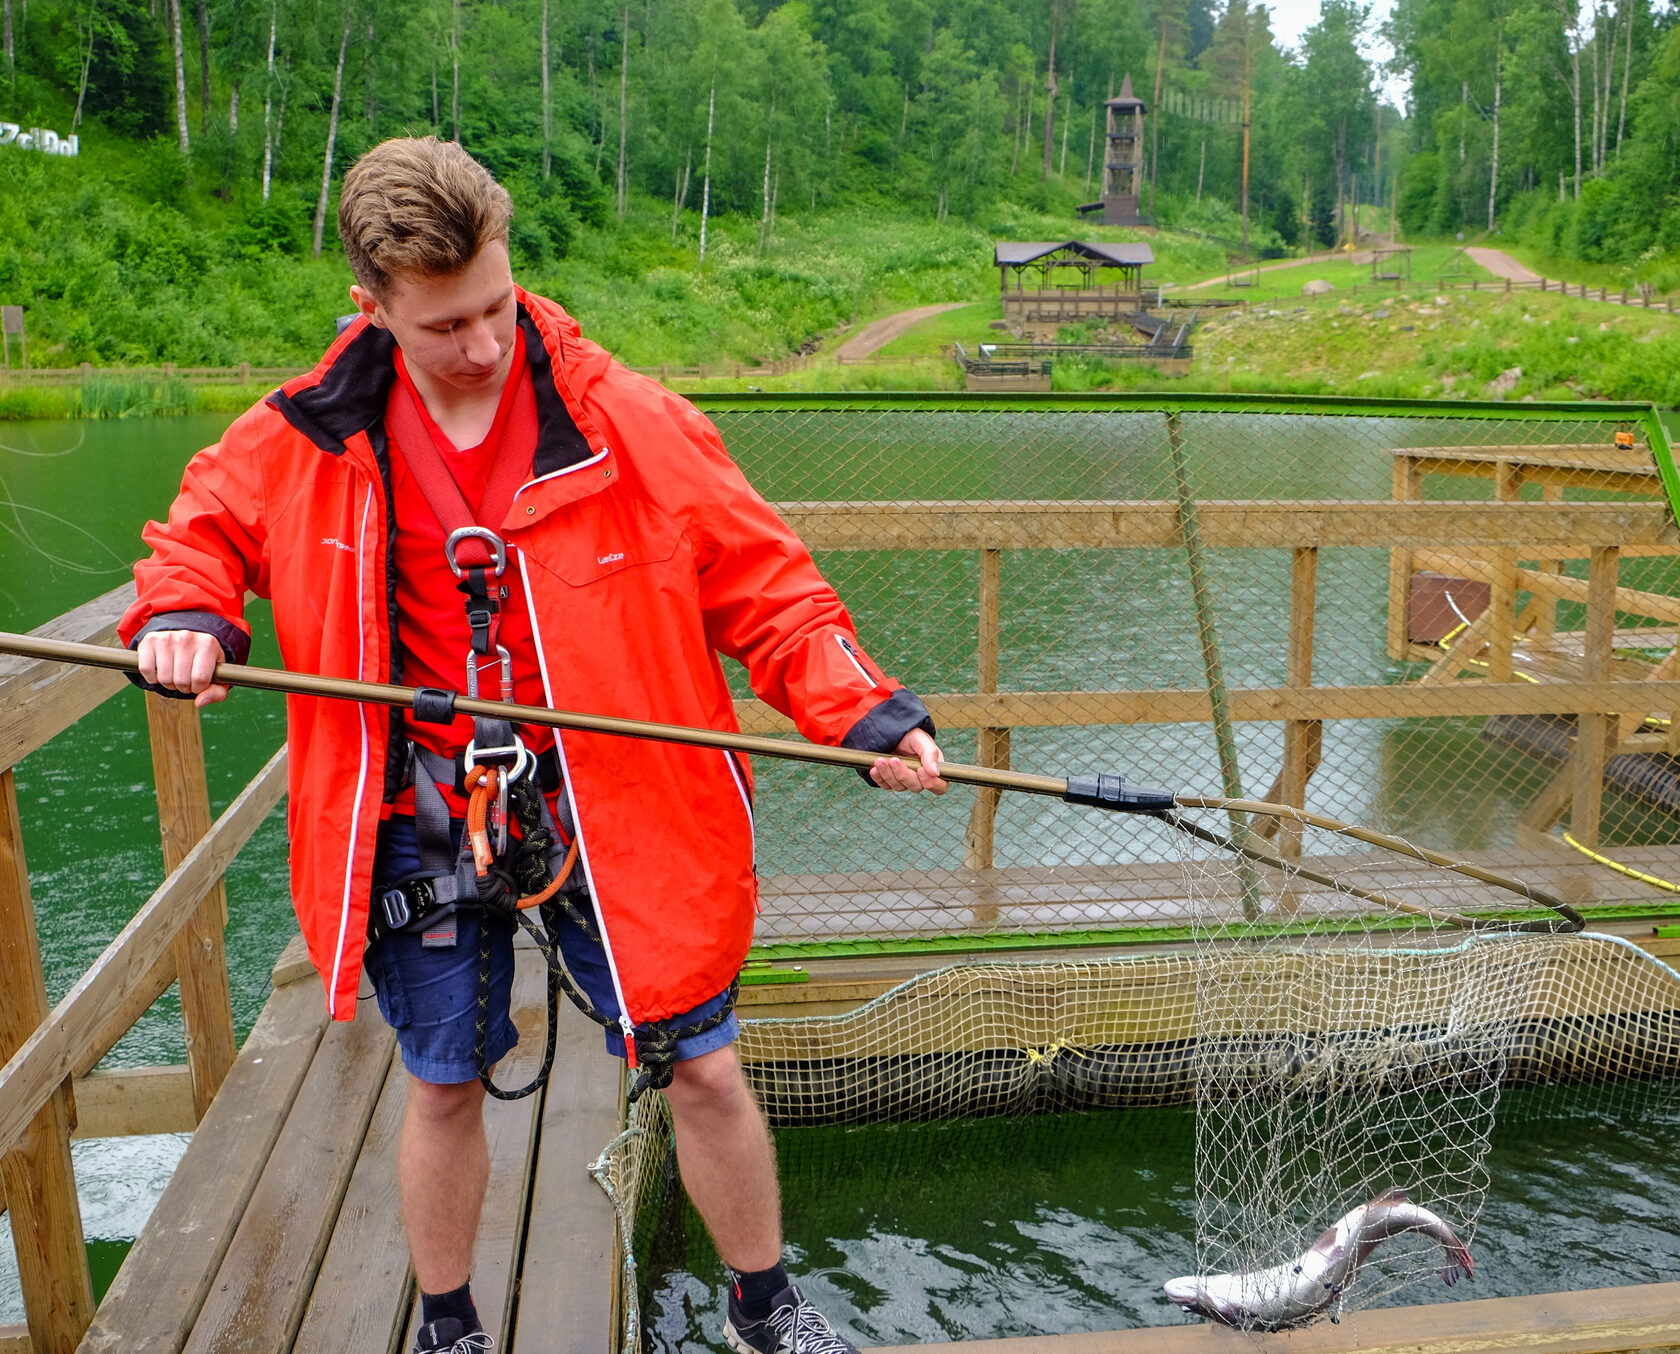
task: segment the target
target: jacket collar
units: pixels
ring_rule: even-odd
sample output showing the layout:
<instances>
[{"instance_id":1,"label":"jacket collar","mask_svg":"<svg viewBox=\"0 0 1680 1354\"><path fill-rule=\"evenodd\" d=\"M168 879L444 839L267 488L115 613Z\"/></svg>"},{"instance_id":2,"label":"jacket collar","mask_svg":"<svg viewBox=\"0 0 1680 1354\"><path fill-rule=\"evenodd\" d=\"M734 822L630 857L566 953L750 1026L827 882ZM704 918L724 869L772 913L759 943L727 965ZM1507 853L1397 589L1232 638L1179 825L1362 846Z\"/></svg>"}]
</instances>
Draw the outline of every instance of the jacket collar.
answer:
<instances>
[{"instance_id":1,"label":"jacket collar","mask_svg":"<svg viewBox=\"0 0 1680 1354\"><path fill-rule=\"evenodd\" d=\"M394 360L396 345L390 333L360 316L343 332L312 371L291 380L266 398L295 430L323 451L336 456L344 454L351 439L382 423L395 373ZM531 305L544 303L516 288L518 323L525 336L525 348L537 404L538 437L533 476L541 478L594 456L603 442L570 392L560 370L565 366L564 329L551 325L546 335L533 317Z\"/></svg>"}]
</instances>

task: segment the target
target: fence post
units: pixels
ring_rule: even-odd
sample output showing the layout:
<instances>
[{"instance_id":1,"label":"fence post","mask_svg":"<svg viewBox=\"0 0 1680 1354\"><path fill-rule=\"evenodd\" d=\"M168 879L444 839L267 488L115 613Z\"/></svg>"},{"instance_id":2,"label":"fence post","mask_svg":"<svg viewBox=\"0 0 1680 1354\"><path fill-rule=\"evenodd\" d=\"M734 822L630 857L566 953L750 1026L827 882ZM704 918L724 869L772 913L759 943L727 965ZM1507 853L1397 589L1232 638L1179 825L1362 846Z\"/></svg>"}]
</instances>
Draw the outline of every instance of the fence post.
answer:
<instances>
[{"instance_id":1,"label":"fence post","mask_svg":"<svg viewBox=\"0 0 1680 1354\"><path fill-rule=\"evenodd\" d=\"M1409 596L1414 566L1412 550L1403 546L1391 546L1388 617L1388 654L1394 660L1405 660L1409 654ZM1404 454L1394 456L1392 471L1392 499L1397 502L1421 501L1422 476L1414 457Z\"/></svg>"},{"instance_id":2,"label":"fence post","mask_svg":"<svg viewBox=\"0 0 1680 1354\"><path fill-rule=\"evenodd\" d=\"M217 880L172 944L179 985L196 1117L201 1120L237 1054L225 953L226 898L224 882ZM173 871L209 829L212 821L207 789L202 732L198 711L191 701L170 699L149 692L145 699L165 870Z\"/></svg>"},{"instance_id":3,"label":"fence post","mask_svg":"<svg viewBox=\"0 0 1680 1354\"><path fill-rule=\"evenodd\" d=\"M1497 682L1512 681L1513 622L1518 582L1516 550L1511 547L1501 547L1490 552L1490 561L1495 566L1488 609L1493 618L1488 638L1488 679ZM1520 500L1523 472L1519 466L1503 461L1495 464L1495 500L1506 502Z\"/></svg>"},{"instance_id":4,"label":"fence post","mask_svg":"<svg viewBox=\"0 0 1680 1354\"><path fill-rule=\"evenodd\" d=\"M1291 616L1288 646L1286 684L1293 689L1311 688L1318 548L1297 547L1293 550L1291 588ZM1303 809L1306 786L1322 755L1322 721L1290 718L1284 722L1284 757L1280 780L1281 802ZM1285 858L1299 859L1302 848L1301 825L1284 822L1280 824L1279 847Z\"/></svg>"},{"instance_id":5,"label":"fence post","mask_svg":"<svg viewBox=\"0 0 1680 1354\"><path fill-rule=\"evenodd\" d=\"M251 364L247 361L239 363L239 379L241 383L248 383L251 379Z\"/></svg>"},{"instance_id":6,"label":"fence post","mask_svg":"<svg viewBox=\"0 0 1680 1354\"><path fill-rule=\"evenodd\" d=\"M1508 294L1512 291L1512 280L1508 275L1505 279L1505 286L1504 290Z\"/></svg>"},{"instance_id":7,"label":"fence post","mask_svg":"<svg viewBox=\"0 0 1680 1354\"><path fill-rule=\"evenodd\" d=\"M1001 550L987 547L981 551L978 602L977 693L994 694L998 689L999 662ZM983 787L975 792L965 843L965 868L975 871L994 867L995 817L1001 792ZM1010 728L980 727L978 757L980 766L1002 769L1010 767ZM990 909L990 916L977 915L976 921L996 921L995 907Z\"/></svg>"},{"instance_id":8,"label":"fence post","mask_svg":"<svg viewBox=\"0 0 1680 1354\"><path fill-rule=\"evenodd\" d=\"M1574 788L1570 835L1592 850L1598 847L1605 763L1614 734L1615 717L1600 710L1578 711L1574 756ZM1584 639L1585 677L1588 682L1606 682L1609 678L1613 647L1620 548L1611 546L1591 548Z\"/></svg>"},{"instance_id":9,"label":"fence post","mask_svg":"<svg viewBox=\"0 0 1680 1354\"><path fill-rule=\"evenodd\" d=\"M0 1193L7 1201L31 1343L35 1354L72 1354L92 1320L94 1305L69 1143L75 1113L68 1080L37 1115L17 1147L0 1160ZM0 1060L9 1059L49 1014L22 835L13 770L0 771L0 993Z\"/></svg>"}]
</instances>

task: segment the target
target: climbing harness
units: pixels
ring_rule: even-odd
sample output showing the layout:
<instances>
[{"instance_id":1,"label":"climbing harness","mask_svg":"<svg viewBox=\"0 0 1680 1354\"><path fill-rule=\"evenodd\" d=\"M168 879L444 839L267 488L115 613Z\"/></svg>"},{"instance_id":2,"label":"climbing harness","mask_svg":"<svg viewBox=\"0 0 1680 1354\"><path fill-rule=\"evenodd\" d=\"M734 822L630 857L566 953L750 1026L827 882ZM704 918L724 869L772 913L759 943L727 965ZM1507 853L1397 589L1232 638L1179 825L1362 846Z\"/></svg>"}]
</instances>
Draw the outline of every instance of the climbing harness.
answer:
<instances>
[{"instance_id":1,"label":"climbing harness","mask_svg":"<svg viewBox=\"0 0 1680 1354\"><path fill-rule=\"evenodd\" d=\"M421 870L380 892L374 920L388 928L421 932L423 946L455 944L457 908L481 909L474 1050L477 1074L487 1093L503 1101L526 1097L546 1085L555 1056L559 996L563 993L589 1020L623 1033L629 1065L637 1074L629 1098L670 1085L678 1040L717 1027L733 1012L736 990L733 984L720 1011L682 1028L665 1021L633 1025L626 1013L615 1019L598 1009L565 968L557 943L561 925L577 925L594 944L604 943L595 923L578 904L589 892L579 874L580 840L574 823L557 823L548 801L562 789L559 760L552 752L533 755L508 719L474 715L471 736L458 760L409 742L409 773L413 786ZM513 698L513 657L500 640L509 546L490 525L503 520L531 469L530 461L504 454L495 458L476 517L441 456L407 384L400 382L390 408L393 444L445 534L444 557L464 599L471 642L464 660L467 698L479 699L482 669L491 669L501 701ZM495 1086L486 1055L491 989L491 922L527 932L547 965L547 1027L542 1064L530 1084L512 1091ZM456 716L453 699L433 699L413 706L415 720L448 725ZM467 795L466 826L456 844L442 783Z\"/></svg>"}]
</instances>

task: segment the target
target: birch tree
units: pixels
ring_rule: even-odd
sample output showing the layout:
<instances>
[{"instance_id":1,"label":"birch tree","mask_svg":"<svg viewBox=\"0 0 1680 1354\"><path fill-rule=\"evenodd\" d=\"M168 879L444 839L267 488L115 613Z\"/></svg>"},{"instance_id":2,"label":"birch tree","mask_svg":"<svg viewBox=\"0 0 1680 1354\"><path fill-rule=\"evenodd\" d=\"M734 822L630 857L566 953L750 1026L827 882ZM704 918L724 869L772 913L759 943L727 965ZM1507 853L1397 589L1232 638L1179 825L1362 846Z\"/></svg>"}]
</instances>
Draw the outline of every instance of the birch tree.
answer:
<instances>
[{"instance_id":1,"label":"birch tree","mask_svg":"<svg viewBox=\"0 0 1680 1354\"><path fill-rule=\"evenodd\" d=\"M199 41L201 88L200 131L202 135L208 133L208 118L211 99L210 55L210 17L208 0L199 0L196 17Z\"/></svg>"},{"instance_id":2,"label":"birch tree","mask_svg":"<svg viewBox=\"0 0 1680 1354\"><path fill-rule=\"evenodd\" d=\"M347 4L341 42L336 66L331 107L323 161L323 170L313 229L313 256L319 258L322 252L325 222L330 193L333 161L342 101L343 79L349 41L354 20L354 6Z\"/></svg>"},{"instance_id":3,"label":"birch tree","mask_svg":"<svg viewBox=\"0 0 1680 1354\"><path fill-rule=\"evenodd\" d=\"M630 43L629 38L629 6L627 2L622 7L621 22L620 97L619 112L619 140L616 173L616 206L618 219L623 220L626 210L627 191L626 172L626 158L628 123L628 75Z\"/></svg>"},{"instance_id":4,"label":"birch tree","mask_svg":"<svg viewBox=\"0 0 1680 1354\"><path fill-rule=\"evenodd\" d=\"M183 35L180 0L167 0L169 21L173 47L176 99L176 117L180 150L184 155L190 152L184 64Z\"/></svg>"},{"instance_id":5,"label":"birch tree","mask_svg":"<svg viewBox=\"0 0 1680 1354\"><path fill-rule=\"evenodd\" d=\"M275 82L275 54L277 34L277 22L278 0L271 0L271 22L266 59L264 114L264 150L261 183L261 197L264 202L269 201L275 146L275 138L271 123L271 115Z\"/></svg>"}]
</instances>

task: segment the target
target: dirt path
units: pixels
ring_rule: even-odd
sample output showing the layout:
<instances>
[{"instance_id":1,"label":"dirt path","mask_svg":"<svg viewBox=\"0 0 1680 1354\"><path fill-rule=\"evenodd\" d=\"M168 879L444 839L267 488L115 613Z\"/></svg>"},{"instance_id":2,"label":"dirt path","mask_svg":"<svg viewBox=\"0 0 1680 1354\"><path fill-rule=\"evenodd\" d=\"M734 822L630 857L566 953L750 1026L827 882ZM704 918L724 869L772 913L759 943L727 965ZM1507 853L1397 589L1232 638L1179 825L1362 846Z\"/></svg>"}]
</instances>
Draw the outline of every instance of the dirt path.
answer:
<instances>
[{"instance_id":1,"label":"dirt path","mask_svg":"<svg viewBox=\"0 0 1680 1354\"><path fill-rule=\"evenodd\" d=\"M1509 278L1513 281L1534 283L1541 280L1541 276L1508 254L1496 249L1481 247L1467 247L1465 252L1471 260L1501 278Z\"/></svg>"},{"instance_id":2,"label":"dirt path","mask_svg":"<svg viewBox=\"0 0 1680 1354\"><path fill-rule=\"evenodd\" d=\"M1256 270L1262 273L1323 263L1343 261L1351 258L1356 262L1369 262L1368 250L1362 259L1359 255L1351 256L1339 253L1325 253L1263 265ZM1227 275L1220 275L1176 289L1187 291L1227 285Z\"/></svg>"},{"instance_id":3,"label":"dirt path","mask_svg":"<svg viewBox=\"0 0 1680 1354\"><path fill-rule=\"evenodd\" d=\"M872 355L925 318L975 303L969 301L928 305L896 313L873 321L862 330L849 338L835 351L835 357L842 360L855 360Z\"/></svg>"}]
</instances>

